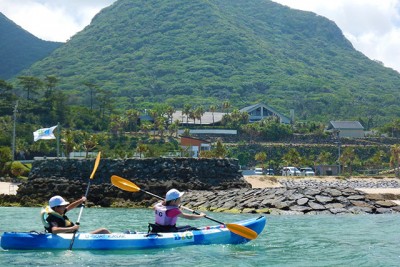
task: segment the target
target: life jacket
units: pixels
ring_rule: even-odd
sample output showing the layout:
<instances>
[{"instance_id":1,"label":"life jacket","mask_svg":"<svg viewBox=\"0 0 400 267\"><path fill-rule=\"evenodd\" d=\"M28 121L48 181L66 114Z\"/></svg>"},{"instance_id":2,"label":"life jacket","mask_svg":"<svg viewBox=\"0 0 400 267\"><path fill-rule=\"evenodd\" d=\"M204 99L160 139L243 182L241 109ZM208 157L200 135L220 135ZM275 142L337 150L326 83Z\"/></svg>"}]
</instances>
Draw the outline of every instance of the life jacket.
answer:
<instances>
[{"instance_id":1,"label":"life jacket","mask_svg":"<svg viewBox=\"0 0 400 267\"><path fill-rule=\"evenodd\" d=\"M156 224L161 225L175 225L177 220L177 216L173 217L168 217L166 213L167 213L167 211L174 209L178 209L178 207L176 206L165 206L161 204L163 203L157 203L155 206L155 220Z\"/></svg>"},{"instance_id":2,"label":"life jacket","mask_svg":"<svg viewBox=\"0 0 400 267\"><path fill-rule=\"evenodd\" d=\"M65 215L62 215L51 209L50 206L46 206L46 207L41 209L41 219L43 224L46 231L51 233L52 231L52 226L50 222L56 222L59 227L70 227L74 226L74 223L70 221L68 217L64 214Z\"/></svg>"}]
</instances>

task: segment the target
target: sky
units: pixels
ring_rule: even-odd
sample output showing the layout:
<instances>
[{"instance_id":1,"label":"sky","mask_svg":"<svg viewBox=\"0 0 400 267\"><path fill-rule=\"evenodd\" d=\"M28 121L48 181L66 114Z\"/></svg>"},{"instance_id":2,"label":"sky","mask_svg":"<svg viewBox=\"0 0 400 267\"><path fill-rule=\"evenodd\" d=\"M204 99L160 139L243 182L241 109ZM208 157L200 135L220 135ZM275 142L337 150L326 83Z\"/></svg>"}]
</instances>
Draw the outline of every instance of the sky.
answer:
<instances>
[{"instance_id":1,"label":"sky","mask_svg":"<svg viewBox=\"0 0 400 267\"><path fill-rule=\"evenodd\" d=\"M394 69L400 72L400 24L400 0L272 0L276 2L297 9L313 12L334 21L354 47L371 59L380 61L386 66ZM38 37L44 40L65 42L76 33L84 29L84 27L90 24L91 20L101 9L110 5L117 0L0 0L0 11L10 19L23 28Z\"/></svg>"}]
</instances>

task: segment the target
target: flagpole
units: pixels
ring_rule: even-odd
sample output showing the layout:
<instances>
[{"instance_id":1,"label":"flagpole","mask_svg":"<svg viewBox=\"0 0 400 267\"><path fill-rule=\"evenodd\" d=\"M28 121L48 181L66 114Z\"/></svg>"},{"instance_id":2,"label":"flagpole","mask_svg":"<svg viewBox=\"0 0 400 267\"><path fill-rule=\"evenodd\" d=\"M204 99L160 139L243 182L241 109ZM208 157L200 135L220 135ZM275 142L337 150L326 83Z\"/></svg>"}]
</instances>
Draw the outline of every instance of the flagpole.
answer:
<instances>
[{"instance_id":1,"label":"flagpole","mask_svg":"<svg viewBox=\"0 0 400 267\"><path fill-rule=\"evenodd\" d=\"M60 124L58 121L57 128L58 133L57 138L57 158L59 158L60 152Z\"/></svg>"}]
</instances>

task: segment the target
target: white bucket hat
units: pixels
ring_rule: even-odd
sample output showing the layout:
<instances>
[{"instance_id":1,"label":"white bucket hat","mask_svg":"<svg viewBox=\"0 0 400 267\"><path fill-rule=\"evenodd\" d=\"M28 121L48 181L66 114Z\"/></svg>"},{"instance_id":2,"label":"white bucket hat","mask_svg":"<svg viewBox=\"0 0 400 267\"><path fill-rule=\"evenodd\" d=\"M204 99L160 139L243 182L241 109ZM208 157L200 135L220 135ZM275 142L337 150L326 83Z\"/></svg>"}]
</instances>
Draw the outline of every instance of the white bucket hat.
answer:
<instances>
[{"instance_id":1,"label":"white bucket hat","mask_svg":"<svg viewBox=\"0 0 400 267\"><path fill-rule=\"evenodd\" d=\"M184 193L185 192L180 192L176 189L173 189L169 190L166 194L166 201L168 201L180 198Z\"/></svg>"},{"instance_id":2,"label":"white bucket hat","mask_svg":"<svg viewBox=\"0 0 400 267\"><path fill-rule=\"evenodd\" d=\"M70 204L70 203L66 201L60 196L53 196L49 201L49 206L52 208L58 206L62 206Z\"/></svg>"}]
</instances>

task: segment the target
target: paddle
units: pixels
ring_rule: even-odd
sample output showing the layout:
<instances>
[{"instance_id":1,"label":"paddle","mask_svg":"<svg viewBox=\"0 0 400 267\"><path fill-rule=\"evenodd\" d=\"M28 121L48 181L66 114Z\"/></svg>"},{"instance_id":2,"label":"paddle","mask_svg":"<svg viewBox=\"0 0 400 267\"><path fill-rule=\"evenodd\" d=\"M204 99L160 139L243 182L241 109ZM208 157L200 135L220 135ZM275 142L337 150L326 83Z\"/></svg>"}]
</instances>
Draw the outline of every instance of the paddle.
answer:
<instances>
[{"instance_id":1,"label":"paddle","mask_svg":"<svg viewBox=\"0 0 400 267\"><path fill-rule=\"evenodd\" d=\"M85 198L87 198L91 182L91 178L92 180L94 177L94 175L98 167L100 160L101 152L98 152L95 162L93 170L88 181L88 183L85 194ZM84 203L82 203L78 217L76 224L78 225L80 224L80 220L84 206L85 206ZM76 233L76 231L74 231L73 236L70 243L69 250L72 250L72 246L73 246Z\"/></svg>"},{"instance_id":2,"label":"paddle","mask_svg":"<svg viewBox=\"0 0 400 267\"><path fill-rule=\"evenodd\" d=\"M130 181L118 176L114 175L111 177L111 181L113 185L123 190L131 192L137 192L141 191L145 193L155 197L163 200L163 198L154 194L139 188L137 185ZM236 234L251 240L256 238L258 234L254 231L253 230L241 225L235 224L226 224L217 220L214 219L208 216L204 217L220 224L226 225L227 228L232 232ZM181 208L185 209L195 214L199 214L199 213L186 207L181 206Z\"/></svg>"}]
</instances>

